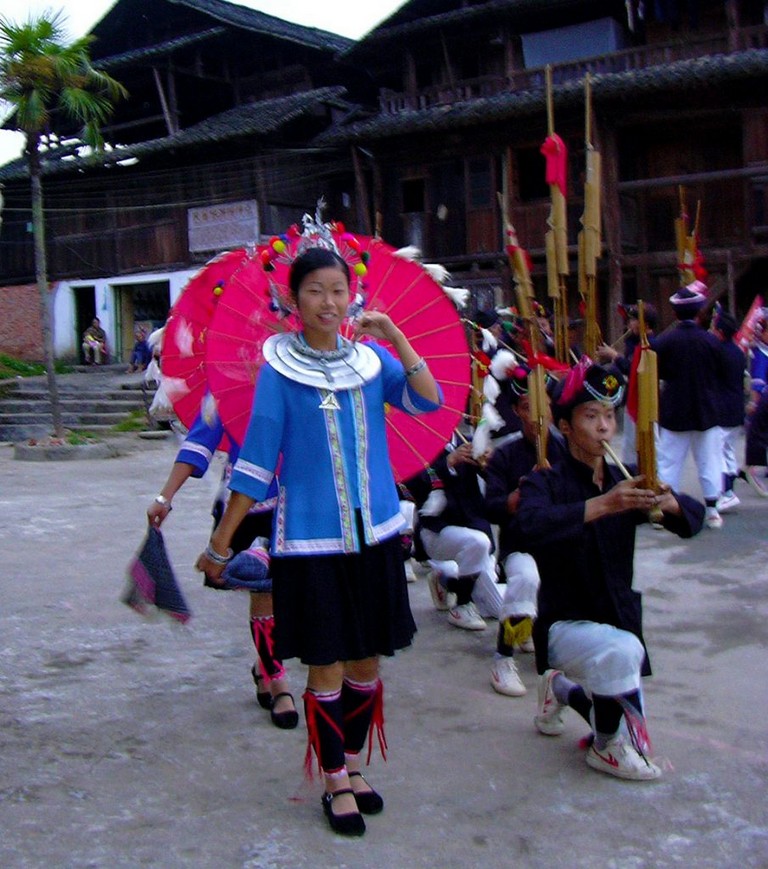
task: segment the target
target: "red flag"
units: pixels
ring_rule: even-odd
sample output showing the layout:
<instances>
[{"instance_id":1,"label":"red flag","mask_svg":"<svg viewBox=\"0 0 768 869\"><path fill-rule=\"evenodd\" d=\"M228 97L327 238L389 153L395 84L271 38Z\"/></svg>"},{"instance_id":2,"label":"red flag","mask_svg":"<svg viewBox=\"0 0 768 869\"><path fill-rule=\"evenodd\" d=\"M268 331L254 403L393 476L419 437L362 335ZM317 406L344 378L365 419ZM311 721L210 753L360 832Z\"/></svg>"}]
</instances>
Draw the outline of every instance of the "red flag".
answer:
<instances>
[{"instance_id":1,"label":"red flag","mask_svg":"<svg viewBox=\"0 0 768 869\"><path fill-rule=\"evenodd\" d=\"M754 299L740 328L736 334L734 339L738 346L746 353L752 343L754 336L755 326L761 315L761 310L763 306L763 301L762 297L758 295Z\"/></svg>"},{"instance_id":2,"label":"red flag","mask_svg":"<svg viewBox=\"0 0 768 869\"><path fill-rule=\"evenodd\" d=\"M539 150L546 157L546 168L545 177L547 185L557 185L563 196L567 196L567 149L565 144L558 134L554 133L547 137Z\"/></svg>"}]
</instances>

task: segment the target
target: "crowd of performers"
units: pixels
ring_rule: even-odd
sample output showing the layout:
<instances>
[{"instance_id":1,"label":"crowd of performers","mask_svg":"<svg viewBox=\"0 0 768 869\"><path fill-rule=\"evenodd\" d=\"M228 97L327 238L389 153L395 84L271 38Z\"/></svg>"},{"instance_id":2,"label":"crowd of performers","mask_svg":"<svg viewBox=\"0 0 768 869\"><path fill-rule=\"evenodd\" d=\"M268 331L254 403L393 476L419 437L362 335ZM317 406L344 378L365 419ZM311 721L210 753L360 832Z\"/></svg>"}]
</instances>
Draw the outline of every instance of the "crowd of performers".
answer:
<instances>
[{"instance_id":1,"label":"crowd of performers","mask_svg":"<svg viewBox=\"0 0 768 869\"><path fill-rule=\"evenodd\" d=\"M387 459L384 417L388 403L410 414L427 414L439 408L443 396L426 363L387 314L367 310L357 319L357 334L371 340L349 342L339 331L350 303L349 265L333 251L313 247L294 259L289 287L303 330L267 339L247 434L242 445L229 440L229 458L211 538L196 563L208 586L250 590L249 624L257 657L252 673L259 701L278 728L294 729L300 721L283 662L296 657L308 670L303 705L308 735L307 772L317 763L324 782L322 809L332 830L343 835L363 835L366 816L382 812L384 799L363 776L361 758L367 741L386 749L379 659L411 644L416 628L409 605L408 580L426 577L434 603L458 629L485 630L488 617L498 620L496 648L490 663L490 685L500 694L516 698L527 693L514 658L534 651L539 680L535 728L548 738L563 734L568 706L587 722L586 763L599 772L638 782L659 778L645 720L641 677L651 672L641 627L641 598L632 585L636 527L647 522L685 538L722 525L721 514L739 506L733 483L741 475L765 495L768 344L768 315L759 322L752 353L746 467L737 462L734 447L744 416L744 353L733 341L737 324L729 313L717 310L710 329L696 319L706 304L706 289L695 283L671 297L678 324L653 340L663 381L658 448L660 487L650 489L634 470L631 419L625 414L623 455L630 472L606 460L606 444L617 436L619 409L625 401L637 338L637 310L624 308L628 328L624 353L603 344L594 360L580 356L575 322L571 346L579 362L548 379L546 468L540 464L529 392L529 373L513 312L478 312L473 319L490 376L498 382L494 403L501 422L481 449L471 424L463 425L425 472L397 486ZM147 516L158 528L170 514L173 497L188 478L204 475L226 431L201 410ZM682 463L691 449L702 491L701 501L678 491ZM536 310L545 342L552 337L547 311ZM312 444L312 472L307 472L307 444ZM333 386L318 387L318 375Z\"/></svg>"}]
</instances>

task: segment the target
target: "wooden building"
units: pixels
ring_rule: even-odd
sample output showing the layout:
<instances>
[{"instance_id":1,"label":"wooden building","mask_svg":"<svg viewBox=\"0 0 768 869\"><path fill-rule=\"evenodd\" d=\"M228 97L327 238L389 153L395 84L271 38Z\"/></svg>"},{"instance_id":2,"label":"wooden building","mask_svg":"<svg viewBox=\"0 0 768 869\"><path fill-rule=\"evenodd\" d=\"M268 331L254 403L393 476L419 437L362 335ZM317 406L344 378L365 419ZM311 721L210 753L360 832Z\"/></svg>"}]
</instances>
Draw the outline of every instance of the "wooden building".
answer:
<instances>
[{"instance_id":1,"label":"wooden building","mask_svg":"<svg viewBox=\"0 0 768 869\"><path fill-rule=\"evenodd\" d=\"M510 201L512 218L523 244L533 256L538 292L545 301L544 242L549 205L540 147L547 133L545 66L551 65L554 88L554 126L569 148L568 221L572 277L576 272L576 239L583 207L585 110L584 78L591 75L593 99L592 140L603 156L603 245L600 280L603 316L609 335L619 328L618 318L609 316L619 301L643 298L664 307L678 280L673 227L682 184L692 220L701 203L700 240L712 286L742 314L767 276L766 183L768 179L768 49L765 4L754 0L701 0L643 4L619 1L537 0L412 0L345 53L345 60L370 70L380 85L378 111L321 134L319 142L351 145L359 157L358 191L383 218L383 234L394 241L419 243L428 257L446 263L460 283L474 287L481 305L490 303L490 288L501 287L495 302L511 302L496 193L502 190ZM576 278L571 277L571 300L576 306Z\"/></svg>"},{"instance_id":2,"label":"wooden building","mask_svg":"<svg viewBox=\"0 0 768 869\"><path fill-rule=\"evenodd\" d=\"M56 355L77 356L80 334L95 314L101 317L116 357L126 359L133 344L134 323L161 323L190 274L214 254L285 228L324 195L335 215L354 223L352 175L347 157L340 160L337 149L310 146L316 135L354 110L345 83L356 99L357 78L333 58L352 44L345 37L294 24L220 0L120 0L93 29L92 62L126 86L130 98L118 103L104 138L113 144L106 153L91 157L62 137L46 154L43 182L50 280L60 282L56 294ZM33 249L28 231L30 196L27 168L21 159L0 169L6 207L0 240L0 286L27 284L34 279ZM13 287L0 291L0 306L13 306ZM31 347L28 356L40 359L40 347Z\"/></svg>"},{"instance_id":3,"label":"wooden building","mask_svg":"<svg viewBox=\"0 0 768 869\"><path fill-rule=\"evenodd\" d=\"M532 254L537 292L546 301L544 248L549 202L540 147L547 133L545 67L552 68L555 129L569 147L570 310L577 312L576 241L583 207L585 75L593 82L592 141L602 154L603 253L599 273L600 309L606 336L619 333L616 303L641 298L657 303L664 320L670 317L666 299L679 283L673 228L682 185L692 218L701 203L700 240L712 286L742 315L768 276L768 36L764 2L748 0L664 0L656 3L613 0L411 0L358 43L216 0L120 0L94 28L93 60L125 85L131 97L118 105L106 136L115 146L105 155L87 157L62 141L48 151L44 181L50 278L59 282L56 301L57 354L76 354L79 334L94 314L100 315L118 356L127 354L134 321L160 321L190 274L218 250L232 246L232 223L242 222L253 239L281 230L325 195L332 215L360 233L377 227L392 244L417 243L429 260L445 263L457 283L472 287L478 307L513 302L496 194L505 194L522 244ZM0 320L33 276L28 177L19 160L0 169L6 205L0 241ZM228 225L227 235L215 235L217 215ZM212 229L197 238L195 219ZM0 349L9 346L0 324Z\"/></svg>"}]
</instances>

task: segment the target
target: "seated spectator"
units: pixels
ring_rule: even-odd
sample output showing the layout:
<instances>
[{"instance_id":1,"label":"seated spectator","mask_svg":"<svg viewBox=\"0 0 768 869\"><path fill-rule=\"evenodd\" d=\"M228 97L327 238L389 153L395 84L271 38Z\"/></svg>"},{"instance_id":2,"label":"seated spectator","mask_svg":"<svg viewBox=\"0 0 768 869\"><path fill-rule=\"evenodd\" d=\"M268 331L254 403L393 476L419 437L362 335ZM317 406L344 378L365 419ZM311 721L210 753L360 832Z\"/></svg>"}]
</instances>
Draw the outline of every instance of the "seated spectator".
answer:
<instances>
[{"instance_id":1,"label":"seated spectator","mask_svg":"<svg viewBox=\"0 0 768 869\"><path fill-rule=\"evenodd\" d=\"M135 341L129 362L128 372L131 373L144 370L147 366L152 357L152 352L147 341L147 334L145 328L140 326L135 329Z\"/></svg>"},{"instance_id":2,"label":"seated spectator","mask_svg":"<svg viewBox=\"0 0 768 869\"><path fill-rule=\"evenodd\" d=\"M99 318L94 318L91 325L87 328L83 334L83 340L82 347L86 364L91 364L100 365L102 362L102 357L106 357L106 334L101 327Z\"/></svg>"}]
</instances>

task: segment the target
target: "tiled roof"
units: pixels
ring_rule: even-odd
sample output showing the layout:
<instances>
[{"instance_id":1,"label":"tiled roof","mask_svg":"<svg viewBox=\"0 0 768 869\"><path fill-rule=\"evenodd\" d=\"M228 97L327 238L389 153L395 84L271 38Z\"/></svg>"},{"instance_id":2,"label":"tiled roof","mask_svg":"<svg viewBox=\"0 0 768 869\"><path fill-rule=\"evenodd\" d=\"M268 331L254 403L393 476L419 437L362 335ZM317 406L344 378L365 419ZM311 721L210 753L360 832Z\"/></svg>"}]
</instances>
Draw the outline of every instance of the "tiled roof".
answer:
<instances>
[{"instance_id":1,"label":"tiled roof","mask_svg":"<svg viewBox=\"0 0 768 869\"><path fill-rule=\"evenodd\" d=\"M313 144L332 145L423 132L436 132L532 115L543 111L545 99L543 87L520 92L511 92L418 110L410 110L389 114L379 113L366 120L337 125L320 134ZM593 75L591 79L594 104L651 96L726 87L730 84L768 77L768 49L758 49L727 55L715 55L627 72ZM583 78L555 86L554 95L556 106L578 106L583 104Z\"/></svg>"},{"instance_id":2,"label":"tiled roof","mask_svg":"<svg viewBox=\"0 0 768 869\"><path fill-rule=\"evenodd\" d=\"M353 44L353 40L330 32L289 22L276 17L223 0L166 0L166 2L189 8L210 16L224 23L255 32L273 36L306 46L331 52L343 52Z\"/></svg>"},{"instance_id":3,"label":"tiled roof","mask_svg":"<svg viewBox=\"0 0 768 869\"><path fill-rule=\"evenodd\" d=\"M139 158L176 149L232 140L242 136L261 136L273 133L321 104L341 103L346 91L343 86L327 87L239 106L212 117L176 134L119 148L96 155L75 159L46 159L44 163L44 174L51 174L106 165L113 165L131 158ZM27 176L26 160L19 159L0 168L0 181L18 180Z\"/></svg>"},{"instance_id":4,"label":"tiled roof","mask_svg":"<svg viewBox=\"0 0 768 869\"><path fill-rule=\"evenodd\" d=\"M227 32L225 27L213 27L199 32L182 36L159 43L99 59L96 63L99 69L106 70L129 65L164 56L180 49L203 42Z\"/></svg>"},{"instance_id":5,"label":"tiled roof","mask_svg":"<svg viewBox=\"0 0 768 869\"><path fill-rule=\"evenodd\" d=\"M368 33L358 42L353 44L344 54L345 59L355 60L372 51L380 51L383 44L424 32L435 33L442 27L454 25L466 25L475 20L503 17L507 20L511 13L523 17L532 13L540 16L543 12L549 17L556 16L559 9L578 7L579 0L547 0L545 10L542 0L487 0L487 2L468 5L457 3L458 8L445 10L446 2L414 2L406 4ZM600 5L616 6L617 12L626 14L623 0L608 0Z\"/></svg>"}]
</instances>

